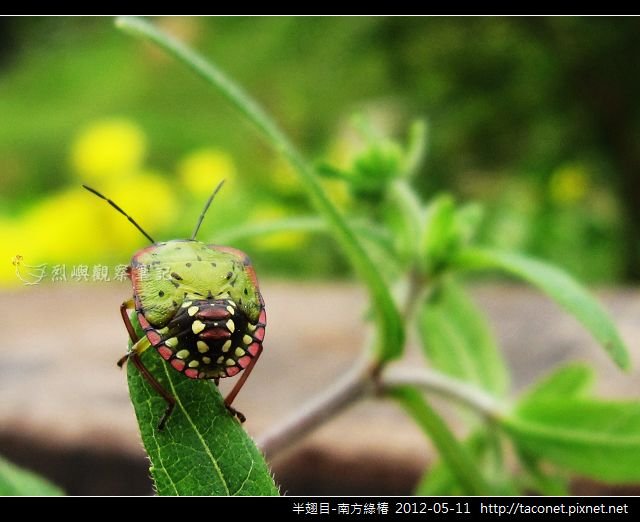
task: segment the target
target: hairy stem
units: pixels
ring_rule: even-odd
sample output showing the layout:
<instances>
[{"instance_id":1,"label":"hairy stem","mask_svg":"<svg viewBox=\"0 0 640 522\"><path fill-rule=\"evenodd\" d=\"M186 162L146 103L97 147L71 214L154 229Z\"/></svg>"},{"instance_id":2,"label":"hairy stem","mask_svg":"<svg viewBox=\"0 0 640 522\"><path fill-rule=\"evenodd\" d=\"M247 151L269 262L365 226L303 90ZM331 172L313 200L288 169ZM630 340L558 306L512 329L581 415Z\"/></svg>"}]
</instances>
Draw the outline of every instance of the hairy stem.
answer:
<instances>
[{"instance_id":1,"label":"hairy stem","mask_svg":"<svg viewBox=\"0 0 640 522\"><path fill-rule=\"evenodd\" d=\"M358 400L381 393L386 394L403 386L411 386L455 401L493 422L502 416L503 407L500 402L479 388L433 370L410 368L396 368L379 375L379 367L365 360L358 365L340 381L328 388L326 392L311 400L298 411L280 424L275 426L257 439L257 443L268 458L290 447L306 435L343 411Z\"/></svg>"},{"instance_id":2,"label":"hairy stem","mask_svg":"<svg viewBox=\"0 0 640 522\"><path fill-rule=\"evenodd\" d=\"M353 367L352 371L343 376L341 380L332 385L322 394L317 396L290 417L280 424L275 426L258 438L257 443L267 458L287 449L331 418L336 416L349 406L370 393L373 389L374 382L371 376L375 374L375 367L370 360L366 359Z\"/></svg>"},{"instance_id":3,"label":"hairy stem","mask_svg":"<svg viewBox=\"0 0 640 522\"><path fill-rule=\"evenodd\" d=\"M436 394L465 406L491 421L497 420L502 416L503 406L501 402L481 389L465 382L433 370L422 368L394 368L385 373L381 378L380 387L383 392L401 386L412 386L427 392Z\"/></svg>"}]
</instances>

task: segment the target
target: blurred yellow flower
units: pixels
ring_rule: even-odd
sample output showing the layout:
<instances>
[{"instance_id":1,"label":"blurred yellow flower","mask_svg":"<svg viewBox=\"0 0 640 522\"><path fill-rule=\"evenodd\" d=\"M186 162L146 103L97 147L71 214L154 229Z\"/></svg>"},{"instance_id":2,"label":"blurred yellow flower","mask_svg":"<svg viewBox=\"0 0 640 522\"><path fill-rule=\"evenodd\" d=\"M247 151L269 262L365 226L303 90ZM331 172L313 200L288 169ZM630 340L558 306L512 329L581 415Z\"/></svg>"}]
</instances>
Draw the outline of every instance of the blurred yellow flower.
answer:
<instances>
[{"instance_id":1,"label":"blurred yellow flower","mask_svg":"<svg viewBox=\"0 0 640 522\"><path fill-rule=\"evenodd\" d=\"M72 147L72 163L75 170L82 180L91 183L125 175L140 168L144 160L146 152L146 137L142 130L132 121L125 119L110 119L97 122L88 127L77 137Z\"/></svg>"},{"instance_id":2,"label":"blurred yellow flower","mask_svg":"<svg viewBox=\"0 0 640 522\"><path fill-rule=\"evenodd\" d=\"M562 205L568 205L580 201L585 197L589 187L589 183L588 174L583 166L573 164L571 165L566 165L557 169L552 175L549 186L549 190L552 201Z\"/></svg>"},{"instance_id":3,"label":"blurred yellow flower","mask_svg":"<svg viewBox=\"0 0 640 522\"><path fill-rule=\"evenodd\" d=\"M147 245L148 241L125 218L104 202L93 196L78 186L58 192L42 199L25 213L20 220L0 221L5 239L0 250L0 260L5 260L0 267L0 281L9 282L15 277L11 260L17 255L23 256L24 264L55 264L128 262L135 251ZM129 176L123 180L111 180L101 184L100 191L115 202L128 213L157 241L168 238L157 237L157 233L175 221L178 209L171 185L158 174L146 172Z\"/></svg>"},{"instance_id":4,"label":"blurred yellow flower","mask_svg":"<svg viewBox=\"0 0 640 522\"><path fill-rule=\"evenodd\" d=\"M103 242L100 232L100 216L90 198L85 196L82 189L78 187L51 195L42 199L28 210L18 219L0 219L0 226L3 231L3 240L0 246L0 281L3 286L22 286L25 282L19 278L15 270L20 270L29 279L28 275L33 267L44 267L45 272L58 263L70 265L77 262L86 262L103 257L110 246ZM21 256L21 266L17 267L12 262L17 256ZM50 279L43 277L43 284Z\"/></svg>"},{"instance_id":5,"label":"blurred yellow flower","mask_svg":"<svg viewBox=\"0 0 640 522\"><path fill-rule=\"evenodd\" d=\"M166 228L175 223L179 208L175 187L159 173L148 170L123 179L111 181L101 186L101 191L120 206L124 210L156 241L160 241L173 238L163 238L157 236ZM100 234L105 237L105 241L110 241L112 248L125 252L127 256L146 245L147 241L134 226L121 215L97 198L93 198L92 204L97 205L102 213L102 221Z\"/></svg>"},{"instance_id":6,"label":"blurred yellow flower","mask_svg":"<svg viewBox=\"0 0 640 522\"><path fill-rule=\"evenodd\" d=\"M195 151L183 158L178 165L178 173L181 180L185 187L192 195L201 196L210 193L215 184L224 179L228 182L232 181L236 174L236 169L232 158L226 153L217 149L211 148L204 148Z\"/></svg>"},{"instance_id":7,"label":"blurred yellow flower","mask_svg":"<svg viewBox=\"0 0 640 522\"><path fill-rule=\"evenodd\" d=\"M39 200L22 218L21 223L22 232L27 239L27 244L18 246L17 252L30 262L55 262L62 263L97 257L108 249L108 245L103 246L101 230L101 211L85 191L80 187L65 190Z\"/></svg>"}]
</instances>

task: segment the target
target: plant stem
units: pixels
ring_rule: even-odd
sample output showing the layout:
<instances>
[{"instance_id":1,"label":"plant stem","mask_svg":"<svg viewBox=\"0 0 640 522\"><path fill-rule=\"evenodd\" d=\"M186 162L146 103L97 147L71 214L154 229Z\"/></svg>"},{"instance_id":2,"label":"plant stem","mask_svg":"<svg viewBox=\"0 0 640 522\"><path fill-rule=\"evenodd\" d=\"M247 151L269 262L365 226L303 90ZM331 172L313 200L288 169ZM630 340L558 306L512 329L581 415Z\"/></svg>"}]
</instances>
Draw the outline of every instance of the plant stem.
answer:
<instances>
[{"instance_id":1,"label":"plant stem","mask_svg":"<svg viewBox=\"0 0 640 522\"><path fill-rule=\"evenodd\" d=\"M375 357L381 361L391 360L401 355L404 344L404 333L402 320L387 286L381 274L362 246L358 237L326 194L315 172L276 124L256 102L214 64L145 20L135 17L121 17L116 20L116 25L124 31L152 42L168 52L195 72L213 86L237 109L260 130L276 150L283 154L296 170L308 192L313 203L329 224L338 242L358 274L366 284L371 295L372 305L376 311L376 324L381 334L376 336L378 343L375 348Z\"/></svg>"},{"instance_id":2,"label":"plant stem","mask_svg":"<svg viewBox=\"0 0 640 522\"><path fill-rule=\"evenodd\" d=\"M412 324L415 318L419 305L425 301L425 299L432 287L427 285L427 280L423 273L415 267L410 270L410 271L407 277L407 288L402 309L403 316L407 324Z\"/></svg>"},{"instance_id":3,"label":"plant stem","mask_svg":"<svg viewBox=\"0 0 640 522\"><path fill-rule=\"evenodd\" d=\"M257 443L267 458L289 448L296 442L331 418L336 416L349 406L366 395L372 393L373 387L373 381L372 376L375 372L375 367L368 358L353 367L352 371L343 376L341 380L332 385L322 394L317 396L281 424L275 426L257 439Z\"/></svg>"},{"instance_id":4,"label":"plant stem","mask_svg":"<svg viewBox=\"0 0 640 522\"><path fill-rule=\"evenodd\" d=\"M426 400L417 388L412 385L395 385L387 388L387 394L398 401L407 412L416 422L433 442L441 456L447 463L460 484L464 489L466 494L475 495L488 494L489 487L478 467L466 448L459 443L444 421Z\"/></svg>"},{"instance_id":5,"label":"plant stem","mask_svg":"<svg viewBox=\"0 0 640 522\"><path fill-rule=\"evenodd\" d=\"M320 234L328 234L329 230L326 220L319 216L297 216L258 222L222 230L216 232L215 241L221 244L228 244L242 240L286 232L302 232ZM362 240L378 245L386 250L391 250L389 234L369 222L362 220L350 220L350 227L357 232Z\"/></svg>"},{"instance_id":6,"label":"plant stem","mask_svg":"<svg viewBox=\"0 0 640 522\"><path fill-rule=\"evenodd\" d=\"M409 137L407 146L406 159L403 168L403 177L410 179L415 176L417 172L424 162L426 157L427 141L427 123L423 120L417 120L412 125L409 132Z\"/></svg>"},{"instance_id":7,"label":"plant stem","mask_svg":"<svg viewBox=\"0 0 640 522\"><path fill-rule=\"evenodd\" d=\"M268 458L288 448L331 418L336 416L352 404L360 399L380 393L389 393L401 386L412 386L456 401L492 421L499 419L502 414L502 406L496 399L480 389L461 381L432 370L409 368L397 368L389 371L378 377L379 367L366 360L356 366L338 382L327 389L325 393L312 399L297 412L280 424L275 426L257 439L257 443Z\"/></svg>"},{"instance_id":8,"label":"plant stem","mask_svg":"<svg viewBox=\"0 0 640 522\"><path fill-rule=\"evenodd\" d=\"M428 392L437 394L457 402L480 414L488 420L493 421L499 420L503 413L503 406L497 399L475 386L433 370L421 368L394 368L382 375L380 383L381 390L385 392L398 386L412 386Z\"/></svg>"}]
</instances>

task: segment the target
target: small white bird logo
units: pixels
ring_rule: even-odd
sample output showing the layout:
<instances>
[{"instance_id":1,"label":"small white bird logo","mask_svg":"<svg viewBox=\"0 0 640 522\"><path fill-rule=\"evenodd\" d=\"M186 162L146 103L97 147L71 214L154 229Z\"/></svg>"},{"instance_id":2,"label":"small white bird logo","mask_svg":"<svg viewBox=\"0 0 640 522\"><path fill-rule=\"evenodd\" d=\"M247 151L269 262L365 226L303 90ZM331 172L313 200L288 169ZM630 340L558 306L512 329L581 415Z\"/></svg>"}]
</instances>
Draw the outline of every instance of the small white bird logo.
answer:
<instances>
[{"instance_id":1,"label":"small white bird logo","mask_svg":"<svg viewBox=\"0 0 640 522\"><path fill-rule=\"evenodd\" d=\"M28 265L23 263L23 256L18 254L14 256L12 263L15 267L16 276L27 286L36 285L42 281L46 275L47 263L45 263L38 265Z\"/></svg>"}]
</instances>

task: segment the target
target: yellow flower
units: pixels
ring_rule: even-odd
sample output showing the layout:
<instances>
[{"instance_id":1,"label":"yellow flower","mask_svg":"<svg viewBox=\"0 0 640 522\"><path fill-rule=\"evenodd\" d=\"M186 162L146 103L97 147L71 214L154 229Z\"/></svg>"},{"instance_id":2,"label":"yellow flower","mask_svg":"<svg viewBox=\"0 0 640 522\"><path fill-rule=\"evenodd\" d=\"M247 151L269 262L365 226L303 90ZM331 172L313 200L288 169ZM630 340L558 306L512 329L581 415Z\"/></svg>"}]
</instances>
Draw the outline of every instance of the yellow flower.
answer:
<instances>
[{"instance_id":1,"label":"yellow flower","mask_svg":"<svg viewBox=\"0 0 640 522\"><path fill-rule=\"evenodd\" d=\"M199 196L209 194L216 183L224 179L228 182L232 180L236 175L236 169L232 158L224 152L213 148L204 148L193 152L182 159L178 166L178 173L181 180L185 187L192 195Z\"/></svg>"},{"instance_id":2,"label":"yellow flower","mask_svg":"<svg viewBox=\"0 0 640 522\"><path fill-rule=\"evenodd\" d=\"M586 195L589 185L588 174L583 166L575 165L566 165L556 170L551 177L549 188L551 199L555 202L562 205L568 205L582 200Z\"/></svg>"},{"instance_id":3,"label":"yellow flower","mask_svg":"<svg viewBox=\"0 0 640 522\"><path fill-rule=\"evenodd\" d=\"M72 164L81 179L90 183L99 182L115 177L116 178L137 170L142 166L146 152L146 138L142 130L132 121L125 119L109 119L94 123L83 131L77 138L72 147Z\"/></svg>"},{"instance_id":4,"label":"yellow flower","mask_svg":"<svg viewBox=\"0 0 640 522\"><path fill-rule=\"evenodd\" d=\"M8 251L0 251L7 257L21 254L28 263L85 263L96 262L105 264L114 261L127 262L133 253L149 243L129 221L104 202L77 186L54 194L42 199L23 215ZM163 240L156 233L175 221L177 210L174 194L169 183L155 173L141 173L116 181L111 181L101 184L100 191L115 202L128 213L157 241Z\"/></svg>"},{"instance_id":5,"label":"yellow flower","mask_svg":"<svg viewBox=\"0 0 640 522\"><path fill-rule=\"evenodd\" d=\"M157 236L171 225L175 224L179 209L174 186L157 172L146 171L135 174L123 179L112 181L101 186L101 192L118 204L127 213L156 241L161 241L167 238ZM116 249L130 255L136 250L145 246L148 242L132 224L104 202L93 197L91 203L100 208L102 221L101 234L105 241L109 241L112 249Z\"/></svg>"},{"instance_id":6,"label":"yellow flower","mask_svg":"<svg viewBox=\"0 0 640 522\"><path fill-rule=\"evenodd\" d=\"M17 252L30 262L54 262L63 263L80 259L92 258L104 252L101 230L101 218L99 207L81 187L64 190L44 198L27 211L21 220L22 230L27 239L27 244L20 246Z\"/></svg>"}]
</instances>

